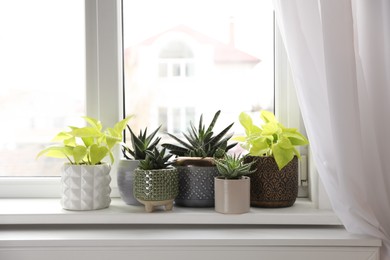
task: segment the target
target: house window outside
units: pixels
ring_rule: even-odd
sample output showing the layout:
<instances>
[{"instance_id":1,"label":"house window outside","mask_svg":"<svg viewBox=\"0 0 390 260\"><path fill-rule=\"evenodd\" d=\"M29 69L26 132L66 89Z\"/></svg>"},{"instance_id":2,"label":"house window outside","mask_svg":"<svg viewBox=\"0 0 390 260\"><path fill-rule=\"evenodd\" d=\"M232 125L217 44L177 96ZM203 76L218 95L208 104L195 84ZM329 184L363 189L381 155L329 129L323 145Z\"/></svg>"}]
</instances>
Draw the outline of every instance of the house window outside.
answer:
<instances>
[{"instance_id":1,"label":"house window outside","mask_svg":"<svg viewBox=\"0 0 390 260\"><path fill-rule=\"evenodd\" d=\"M164 46L160 52L159 57L159 68L162 70L159 73L160 77L164 78L181 77L189 77L193 76L194 72L194 56L193 52L189 46L185 43L180 41L173 41Z\"/></svg>"},{"instance_id":2,"label":"house window outside","mask_svg":"<svg viewBox=\"0 0 390 260\"><path fill-rule=\"evenodd\" d=\"M175 134L180 134L182 130L190 125L190 122L195 122L196 118L195 117L195 107L177 107L173 108L161 107L158 110L158 122L165 122L159 130L163 133L167 132Z\"/></svg>"},{"instance_id":3,"label":"house window outside","mask_svg":"<svg viewBox=\"0 0 390 260\"><path fill-rule=\"evenodd\" d=\"M162 124L162 136L167 132L178 133L187 131L190 120L195 123L202 114L206 122L210 120L217 110L222 110L217 126L221 128L236 121L233 131L237 134L243 133L243 129L238 121L239 113L244 111L258 117L260 109L274 111L274 23L272 3L267 1L247 0L233 0L225 1L223 6L216 2L202 1L185 2L176 0L159 1L153 0L139 1L123 0L123 12L125 91L125 110L127 114L135 114L136 118L129 123L137 131L145 127L154 128ZM170 6L175 6L174 11Z\"/></svg>"}]
</instances>

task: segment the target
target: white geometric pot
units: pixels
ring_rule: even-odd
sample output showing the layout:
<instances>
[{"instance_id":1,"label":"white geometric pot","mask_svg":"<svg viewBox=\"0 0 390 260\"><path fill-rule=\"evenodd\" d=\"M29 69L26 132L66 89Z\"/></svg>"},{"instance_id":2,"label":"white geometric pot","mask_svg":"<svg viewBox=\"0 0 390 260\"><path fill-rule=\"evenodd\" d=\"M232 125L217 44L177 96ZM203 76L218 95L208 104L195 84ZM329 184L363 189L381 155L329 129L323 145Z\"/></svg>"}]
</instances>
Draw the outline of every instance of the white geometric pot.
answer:
<instances>
[{"instance_id":1,"label":"white geometric pot","mask_svg":"<svg viewBox=\"0 0 390 260\"><path fill-rule=\"evenodd\" d=\"M110 204L111 200L110 195L111 189L109 185L111 181L110 173L111 167L109 164L91 165L72 165L68 163L63 165L61 179L62 191L61 204L64 209L71 210L93 210L107 208Z\"/></svg>"}]
</instances>

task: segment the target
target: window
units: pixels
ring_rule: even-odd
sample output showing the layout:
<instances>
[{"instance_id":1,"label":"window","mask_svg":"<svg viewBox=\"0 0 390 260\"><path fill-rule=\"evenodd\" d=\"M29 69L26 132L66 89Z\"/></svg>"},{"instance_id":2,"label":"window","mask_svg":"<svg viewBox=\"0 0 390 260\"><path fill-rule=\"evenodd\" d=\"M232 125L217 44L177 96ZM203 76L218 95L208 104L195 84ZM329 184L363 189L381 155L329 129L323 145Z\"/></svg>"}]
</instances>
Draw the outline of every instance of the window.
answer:
<instances>
[{"instance_id":1,"label":"window","mask_svg":"<svg viewBox=\"0 0 390 260\"><path fill-rule=\"evenodd\" d=\"M189 46L185 42L177 41L173 41L162 47L159 56L159 67L161 70L159 74L161 78L182 77L189 77L193 76L194 68L194 61L193 52Z\"/></svg>"},{"instance_id":2,"label":"window","mask_svg":"<svg viewBox=\"0 0 390 260\"><path fill-rule=\"evenodd\" d=\"M275 109L278 116L284 123L291 119L288 113L291 109L285 105L284 98L289 98L290 91L278 91L278 85L285 86L289 79L285 55L279 55L280 46L276 45L276 61L280 58L284 62L276 64L278 74L266 72L260 74L271 80L269 84L265 78L257 82L251 73L232 74L233 67L229 59L219 57L213 61L222 67L230 75L225 82L218 84L209 77L212 84L204 84L213 96L210 100L198 99L193 94L190 101L186 100L174 106L169 105L169 100L173 98L172 91L180 91L188 94L192 88L198 90L196 96L203 93L193 85L201 77L208 73L211 65L205 61L198 67L197 58L202 56L197 50L195 43L182 35L172 40L174 33L160 42L160 48L153 52L145 52L153 55L153 74L137 74L159 84L159 89L151 96L148 88L140 88L139 83L134 84L132 76L139 68L134 68L136 62L133 48L124 48L122 53L120 28L121 22L121 1L85 0L86 23L85 32L87 40L86 44L87 70L83 68L84 61L74 61L72 64L81 66L77 71L81 74L85 72L87 84L77 88L78 98L87 102L82 105L86 109L74 115L75 120L84 113L99 118L106 124L112 124L123 116L123 108L121 87L123 81L127 84L133 84L130 89L126 88L126 112L137 114L137 119L132 121L140 127L147 126L151 128L163 121L167 131L172 132L181 132L187 126L190 120L195 121L205 110L201 107L205 102L216 105L208 110L211 115L220 108L227 117L219 119L221 125L238 116L238 111L255 111L261 108ZM0 196L16 197L37 196L59 196L58 178L0 178ZM215 46L225 41L225 47L232 43L237 47L241 44L237 38L231 36L239 33L238 29L240 22L239 15L231 18L229 13L223 21L224 33L221 32L221 39L213 42ZM146 34L149 24L140 25L140 20L135 23L130 23L130 32L140 32L136 39L131 37L137 34L130 33L127 40L126 32L123 41L130 47L141 41L149 38L151 34ZM250 83L259 86L267 85L272 87L262 95L255 93L244 91L243 84L240 80L243 74L245 78L250 78ZM168 60L172 58L181 61L173 64L181 64L176 74L183 75L168 83L168 75L172 75L173 68L168 65ZM267 55L271 56L270 60L273 65L274 53L273 49L262 54L253 55L257 60L261 60L259 67L254 70L263 70ZM65 121L60 117L49 122L62 129L61 125L78 124L77 121ZM169 42L180 46L180 55L168 52L164 55L160 55L163 50L169 50ZM70 69L53 81L57 83L70 77ZM160 97L164 102L153 102L154 106L144 108L146 104L156 96ZM113 190L112 195L117 197L115 174L113 172ZM224 100L228 105L221 107L219 103L213 102L217 97ZM121 74L122 68L122 54L125 58L124 62L126 78L122 78ZM292 126L301 120L294 113ZM80 89L85 85L87 96L82 96ZM235 82L233 89L224 83L229 81ZM276 79L276 91L275 98L273 87L274 75ZM45 1L43 11L50 5ZM136 3L145 1L131 1L130 5ZM241 105L247 98L251 101ZM161 4L165 1L156 1L157 5ZM183 80L190 80L186 84L182 84ZM203 53L207 53L211 48L205 49ZM235 34L228 33L232 28ZM84 57L82 52L76 56ZM58 70L58 66L50 66ZM119 148L117 152L118 158L120 154ZM70 18L69 13L64 19ZM73 37L69 36L66 43ZM123 0L124 5L129 0ZM49 133L49 139L54 135ZM158 35L161 30L154 32ZM211 89L210 86L219 86ZM41 73L38 78L43 78ZM160 10L156 7L152 10ZM77 26L78 30L83 27ZM275 108L273 103L276 99ZM224 93L233 94L229 96ZM235 126L240 129L239 124ZM249 50L247 54L252 54ZM235 111L230 110L234 107Z\"/></svg>"},{"instance_id":3,"label":"window","mask_svg":"<svg viewBox=\"0 0 390 260\"><path fill-rule=\"evenodd\" d=\"M77 0L20 0L16 1L0 1L0 32L0 121L2 126L0 132L0 176L59 176L61 161L45 158L35 160L36 155L54 136L59 131L72 124L76 125L82 123L80 116L85 115L85 50L84 13L84 2Z\"/></svg>"},{"instance_id":4,"label":"window","mask_svg":"<svg viewBox=\"0 0 390 260\"><path fill-rule=\"evenodd\" d=\"M160 135L167 139L166 132L177 134L187 131L190 121L196 122L202 113L205 121L209 121L217 110L222 110L217 127L223 127L235 122L233 131L237 134L242 133L243 129L237 120L241 111L248 112L255 116L263 109L274 111L274 20L272 3L268 1L246 0L225 0L223 5L214 1L147 0L143 1L123 0L123 29L125 85L125 110L127 114L135 114L136 118L129 123L137 131L145 127L155 128L162 124Z\"/></svg>"}]
</instances>

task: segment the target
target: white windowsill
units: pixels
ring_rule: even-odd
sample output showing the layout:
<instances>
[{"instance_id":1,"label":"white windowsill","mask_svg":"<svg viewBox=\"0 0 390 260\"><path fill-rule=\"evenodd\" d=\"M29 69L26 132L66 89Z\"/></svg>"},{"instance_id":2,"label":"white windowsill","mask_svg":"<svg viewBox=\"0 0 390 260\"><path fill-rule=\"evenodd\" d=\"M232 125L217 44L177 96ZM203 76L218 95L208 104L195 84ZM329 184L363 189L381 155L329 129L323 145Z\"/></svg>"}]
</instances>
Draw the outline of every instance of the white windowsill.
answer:
<instances>
[{"instance_id":1,"label":"white windowsill","mask_svg":"<svg viewBox=\"0 0 390 260\"><path fill-rule=\"evenodd\" d=\"M381 240L367 236L350 234L342 227L259 227L248 226L242 227L219 227L202 226L194 228L178 228L149 226L145 227L99 226L91 226L82 227L44 227L37 229L33 227L5 227L0 234L0 247L36 247L44 245L46 247L78 247L82 246L105 247L114 246L115 248L124 247L145 246L149 247L158 246L174 246L175 248L187 246L227 246L231 247L244 246L249 247L258 246L285 246L296 247L300 246L309 247L381 247Z\"/></svg>"},{"instance_id":2,"label":"white windowsill","mask_svg":"<svg viewBox=\"0 0 390 260\"><path fill-rule=\"evenodd\" d=\"M58 198L28 199L16 198L18 199L0 199L0 224L14 225L23 224L135 224L181 224L185 225L202 224L207 224L220 225L224 224L249 225L341 225L341 223L335 214L330 210L321 210L313 208L311 202L305 199L298 199L294 206L288 208L270 209L252 207L250 213L235 215L226 215L215 212L213 208L194 208L174 207L173 211L169 212L165 212L162 208L158 208L152 213L146 213L143 206L131 206L127 205L119 198L113 198L110 207L106 209L90 211L68 211L62 209Z\"/></svg>"}]
</instances>

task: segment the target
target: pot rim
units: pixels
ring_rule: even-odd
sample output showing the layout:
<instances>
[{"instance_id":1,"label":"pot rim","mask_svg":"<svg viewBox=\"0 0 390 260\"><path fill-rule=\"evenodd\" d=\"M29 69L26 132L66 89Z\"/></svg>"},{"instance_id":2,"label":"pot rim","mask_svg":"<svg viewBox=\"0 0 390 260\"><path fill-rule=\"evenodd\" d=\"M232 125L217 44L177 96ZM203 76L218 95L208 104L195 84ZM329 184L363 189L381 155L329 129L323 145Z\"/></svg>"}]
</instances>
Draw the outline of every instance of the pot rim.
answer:
<instances>
[{"instance_id":1,"label":"pot rim","mask_svg":"<svg viewBox=\"0 0 390 260\"><path fill-rule=\"evenodd\" d=\"M182 156L184 157L178 157L174 163L174 166L191 166L208 167L215 166L214 158L212 157L186 157Z\"/></svg>"},{"instance_id":2,"label":"pot rim","mask_svg":"<svg viewBox=\"0 0 390 260\"><path fill-rule=\"evenodd\" d=\"M170 167L172 166L162 169L159 169L145 170L138 168L135 169L135 171L147 172L151 171L152 172L156 172L169 170L170 171L176 170L176 171L178 170L174 167Z\"/></svg>"},{"instance_id":3,"label":"pot rim","mask_svg":"<svg viewBox=\"0 0 390 260\"><path fill-rule=\"evenodd\" d=\"M227 179L220 176L218 176L214 177L215 180L222 181L237 181L250 180L250 177L248 176L241 176L241 178L239 179Z\"/></svg>"},{"instance_id":4,"label":"pot rim","mask_svg":"<svg viewBox=\"0 0 390 260\"><path fill-rule=\"evenodd\" d=\"M111 168L111 164L106 162L102 162L101 164L92 165L88 164L73 164L69 162L65 162L67 163L64 163L64 165L68 165L74 167L97 167L110 166Z\"/></svg>"}]
</instances>

